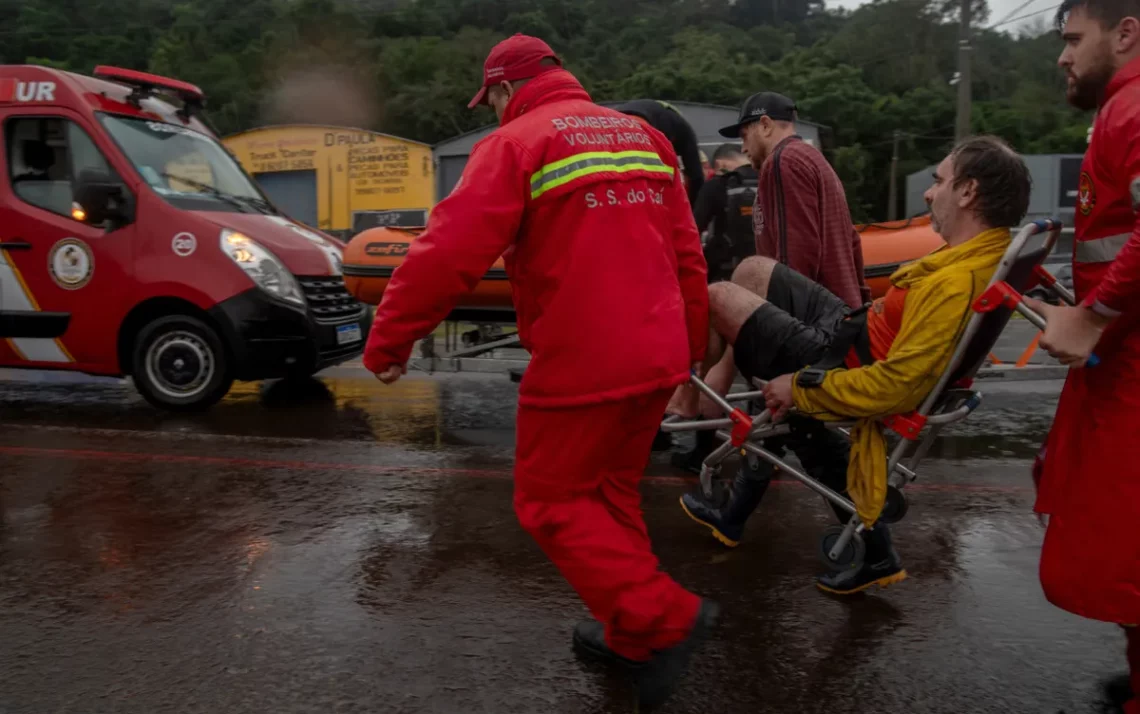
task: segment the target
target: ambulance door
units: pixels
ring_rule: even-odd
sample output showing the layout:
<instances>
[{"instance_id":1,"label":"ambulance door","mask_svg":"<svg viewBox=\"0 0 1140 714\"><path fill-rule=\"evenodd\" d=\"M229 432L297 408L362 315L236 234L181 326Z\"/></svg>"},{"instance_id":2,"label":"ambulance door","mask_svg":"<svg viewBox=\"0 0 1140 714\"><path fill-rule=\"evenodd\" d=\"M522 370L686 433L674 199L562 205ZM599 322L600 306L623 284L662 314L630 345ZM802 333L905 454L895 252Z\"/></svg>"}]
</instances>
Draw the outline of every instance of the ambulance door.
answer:
<instances>
[{"instance_id":1,"label":"ambulance door","mask_svg":"<svg viewBox=\"0 0 1140 714\"><path fill-rule=\"evenodd\" d=\"M58 338L12 338L0 343L0 364L80 370L115 375L118 365L116 342L119 323L132 292L130 262L135 225L130 221L94 226L77 202L80 192L93 184L124 184L83 118L65 109L0 111L0 128L3 176L0 180L0 310L11 313L39 312L69 315L67 330ZM127 187L122 185L123 196L135 205Z\"/></svg>"}]
</instances>

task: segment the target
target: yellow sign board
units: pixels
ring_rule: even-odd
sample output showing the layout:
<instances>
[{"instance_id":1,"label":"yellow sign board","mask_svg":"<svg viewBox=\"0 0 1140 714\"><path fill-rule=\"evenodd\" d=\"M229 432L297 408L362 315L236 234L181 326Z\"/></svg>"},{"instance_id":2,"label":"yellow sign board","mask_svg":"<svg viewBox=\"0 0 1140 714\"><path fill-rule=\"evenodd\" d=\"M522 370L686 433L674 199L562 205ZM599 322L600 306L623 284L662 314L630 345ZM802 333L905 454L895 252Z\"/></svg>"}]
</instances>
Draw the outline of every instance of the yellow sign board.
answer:
<instances>
[{"instance_id":1,"label":"yellow sign board","mask_svg":"<svg viewBox=\"0 0 1140 714\"><path fill-rule=\"evenodd\" d=\"M316 126L283 126L257 129L224 138L223 142L251 175L281 172L315 172L319 228L326 230L351 230L354 212L400 209L421 209L430 211L435 202L435 172L430 145L364 130ZM280 206L288 213L289 206Z\"/></svg>"}]
</instances>

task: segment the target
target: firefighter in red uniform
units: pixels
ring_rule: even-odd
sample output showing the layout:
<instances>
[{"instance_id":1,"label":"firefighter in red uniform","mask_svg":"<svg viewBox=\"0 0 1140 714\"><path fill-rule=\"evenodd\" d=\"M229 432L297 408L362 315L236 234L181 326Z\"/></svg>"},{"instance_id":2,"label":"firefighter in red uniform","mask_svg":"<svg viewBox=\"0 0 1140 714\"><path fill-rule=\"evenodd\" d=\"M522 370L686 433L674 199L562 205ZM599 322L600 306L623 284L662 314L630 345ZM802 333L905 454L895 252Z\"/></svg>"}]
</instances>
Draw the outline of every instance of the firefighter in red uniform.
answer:
<instances>
[{"instance_id":1,"label":"firefighter in red uniform","mask_svg":"<svg viewBox=\"0 0 1140 714\"><path fill-rule=\"evenodd\" d=\"M1071 367L1054 423L1035 469L1038 486L1036 511L1048 517L1039 576L1049 601L1074 614L1124 626L1131 672L1131 692L1121 681L1116 685L1118 711L1140 714L1140 631L1140 489L1140 287L1140 3L1135 0L1065 0L1056 16L1065 44L1058 63L1067 72L1069 101L1076 107L1097 112L1080 177L1075 225L1073 278L1079 305L1058 307L1032 302L1049 323L1041 343L1050 353ZM1101 361L1094 367L1083 367L1093 349Z\"/></svg>"},{"instance_id":2,"label":"firefighter in red uniform","mask_svg":"<svg viewBox=\"0 0 1140 714\"><path fill-rule=\"evenodd\" d=\"M415 341L428 335L502 254L511 280L520 336L532 359L521 382L517 427L514 506L518 519L570 582L596 619L577 625L573 639L578 651L625 668L634 676L643 706L665 700L693 652L716 620L718 606L685 590L658 567L641 514L639 484L661 416L672 393L704 355L707 339L707 267L672 147L661 133L616 111L597 106L544 41L517 34L496 46L485 61L483 86L469 106L491 103L502 126L475 146L459 184L432 212L427 230L416 240L386 289L366 345L363 364L387 384L403 375Z\"/></svg>"}]
</instances>

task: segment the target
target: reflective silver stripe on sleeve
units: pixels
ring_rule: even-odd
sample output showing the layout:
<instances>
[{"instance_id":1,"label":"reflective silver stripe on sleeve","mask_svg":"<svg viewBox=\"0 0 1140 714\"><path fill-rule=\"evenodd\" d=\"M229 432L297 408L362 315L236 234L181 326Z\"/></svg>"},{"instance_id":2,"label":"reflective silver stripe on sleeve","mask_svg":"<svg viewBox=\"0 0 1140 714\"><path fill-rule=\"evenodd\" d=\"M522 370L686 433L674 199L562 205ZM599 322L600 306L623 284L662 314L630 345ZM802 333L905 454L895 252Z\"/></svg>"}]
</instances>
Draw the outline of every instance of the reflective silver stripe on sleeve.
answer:
<instances>
[{"instance_id":1,"label":"reflective silver stripe on sleeve","mask_svg":"<svg viewBox=\"0 0 1140 714\"><path fill-rule=\"evenodd\" d=\"M1095 301L1090 306L1093 311L1101 316L1113 319L1117 318L1122 314L1121 311L1110 308L1099 301Z\"/></svg>"},{"instance_id":2,"label":"reflective silver stripe on sleeve","mask_svg":"<svg viewBox=\"0 0 1140 714\"><path fill-rule=\"evenodd\" d=\"M1097 263L1112 262L1131 237L1132 233L1127 233L1089 240L1077 242L1075 250L1075 263Z\"/></svg>"},{"instance_id":3,"label":"reflective silver stripe on sleeve","mask_svg":"<svg viewBox=\"0 0 1140 714\"><path fill-rule=\"evenodd\" d=\"M1132 201L1132 207L1134 211L1140 210L1140 175L1132 180L1130 186L1130 190Z\"/></svg>"}]
</instances>

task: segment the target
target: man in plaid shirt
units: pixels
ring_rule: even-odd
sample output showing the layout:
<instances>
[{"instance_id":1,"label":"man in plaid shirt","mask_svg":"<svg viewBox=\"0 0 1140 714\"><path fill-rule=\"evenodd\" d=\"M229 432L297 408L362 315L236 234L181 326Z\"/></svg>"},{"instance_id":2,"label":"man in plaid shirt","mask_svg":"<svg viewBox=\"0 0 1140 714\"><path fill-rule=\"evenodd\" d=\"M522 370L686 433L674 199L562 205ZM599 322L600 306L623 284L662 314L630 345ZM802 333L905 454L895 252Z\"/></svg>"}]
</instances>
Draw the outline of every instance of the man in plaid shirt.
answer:
<instances>
[{"instance_id":1,"label":"man in plaid shirt","mask_svg":"<svg viewBox=\"0 0 1140 714\"><path fill-rule=\"evenodd\" d=\"M796 134L797 105L789 98L771 91L752 95L742 107L738 123L720 130L726 138L741 138L743 149L760 175L753 215L757 254L780 262L771 276L770 290L786 293L791 302L803 301L806 312L818 301L813 293L797 290L799 273L842 300L848 311L856 311L871 302L870 290L865 281L860 237L852 222L842 183L822 153ZM682 505L690 517L711 528L716 537L731 548L738 544L746 520L757 508L769 484L774 467L749 456L734 481L731 496L723 506L706 501L699 490L682 496ZM766 448L777 451L784 447L791 448L812 476L828 470L846 470L849 450L847 441L818 423L806 419L794 435L766 441ZM705 381L720 393L728 392L737 371L731 347L723 360L710 371ZM701 462L712 449L711 432L698 432L698 447L685 457L692 470L699 472ZM672 414L690 411L692 394L683 386L669 407ZM701 399L706 417L719 416L716 406Z\"/></svg>"}]
</instances>

